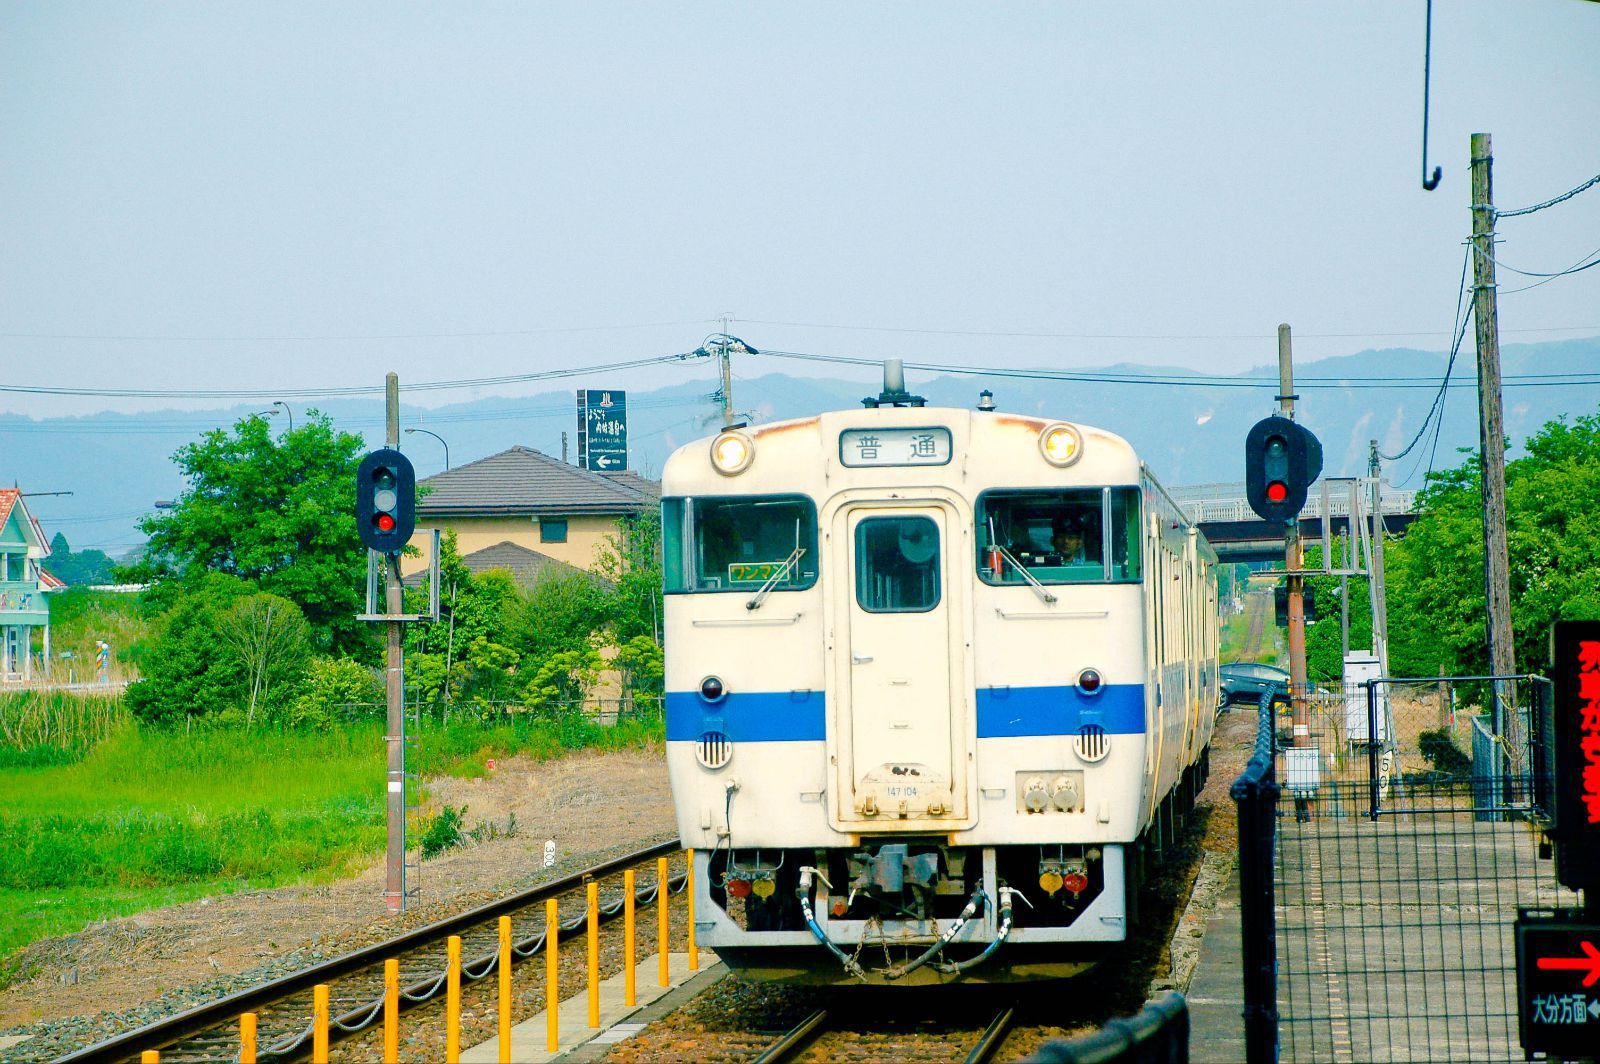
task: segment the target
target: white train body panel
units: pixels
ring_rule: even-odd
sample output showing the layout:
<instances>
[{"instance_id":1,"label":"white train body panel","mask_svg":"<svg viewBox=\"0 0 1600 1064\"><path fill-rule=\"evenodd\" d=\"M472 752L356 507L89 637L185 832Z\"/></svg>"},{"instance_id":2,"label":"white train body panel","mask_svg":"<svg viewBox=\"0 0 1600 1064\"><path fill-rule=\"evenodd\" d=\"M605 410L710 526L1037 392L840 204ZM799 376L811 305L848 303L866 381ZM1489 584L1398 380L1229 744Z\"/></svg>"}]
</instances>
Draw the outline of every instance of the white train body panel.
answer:
<instances>
[{"instance_id":1,"label":"white train body panel","mask_svg":"<svg viewBox=\"0 0 1600 1064\"><path fill-rule=\"evenodd\" d=\"M1044 881L1020 867L1092 872L1096 886L1053 927L1016 922L1008 942L1115 942L1126 935L1127 848L1139 841L1209 745L1216 698L1216 606L1209 549L1155 484L1125 440L1102 430L1075 424L1082 450L1065 468L1046 462L1039 436L1051 421L992 412L910 407L843 411L743 430L754 451L748 468L731 476L716 471L707 440L675 451L662 477L668 578L665 617L668 762L683 843L699 851L702 941L756 968L763 948L816 946L817 930L740 926L721 887L746 874L788 886L795 861L855 860L858 887L863 861L936 847L939 880L917 895L925 920L903 920L894 932L910 945L952 925L932 897L958 882L991 902L953 941L984 944L998 934L993 892L1008 882L1034 900ZM885 921L857 919L858 890L819 915L820 934L839 944L884 932ZM852 465L878 442L932 452L898 465ZM1028 966L1001 957L986 966L1015 975ZM725 694L708 699L701 686L713 676ZM1100 677L1093 691L1079 686L1086 669ZM1036 587L1020 573L1058 575ZM1044 811L1036 810L1041 785L1052 789Z\"/></svg>"}]
</instances>

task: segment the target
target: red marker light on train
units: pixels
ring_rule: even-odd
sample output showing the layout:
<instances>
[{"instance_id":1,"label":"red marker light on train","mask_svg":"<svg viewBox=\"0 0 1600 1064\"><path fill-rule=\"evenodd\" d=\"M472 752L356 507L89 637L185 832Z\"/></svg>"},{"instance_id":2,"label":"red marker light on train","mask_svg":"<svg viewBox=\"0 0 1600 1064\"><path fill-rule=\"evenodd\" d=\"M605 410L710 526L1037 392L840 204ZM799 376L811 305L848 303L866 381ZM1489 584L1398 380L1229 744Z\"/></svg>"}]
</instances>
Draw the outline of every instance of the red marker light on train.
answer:
<instances>
[{"instance_id":1,"label":"red marker light on train","mask_svg":"<svg viewBox=\"0 0 1600 1064\"><path fill-rule=\"evenodd\" d=\"M1090 695L1096 694L1101 690L1103 682L1101 676L1097 670L1090 668L1082 671L1079 675L1077 684L1081 694Z\"/></svg>"},{"instance_id":2,"label":"red marker light on train","mask_svg":"<svg viewBox=\"0 0 1600 1064\"><path fill-rule=\"evenodd\" d=\"M717 676L709 676L702 680L700 687L700 695L706 702L717 702L725 695L725 688L723 682Z\"/></svg>"}]
</instances>

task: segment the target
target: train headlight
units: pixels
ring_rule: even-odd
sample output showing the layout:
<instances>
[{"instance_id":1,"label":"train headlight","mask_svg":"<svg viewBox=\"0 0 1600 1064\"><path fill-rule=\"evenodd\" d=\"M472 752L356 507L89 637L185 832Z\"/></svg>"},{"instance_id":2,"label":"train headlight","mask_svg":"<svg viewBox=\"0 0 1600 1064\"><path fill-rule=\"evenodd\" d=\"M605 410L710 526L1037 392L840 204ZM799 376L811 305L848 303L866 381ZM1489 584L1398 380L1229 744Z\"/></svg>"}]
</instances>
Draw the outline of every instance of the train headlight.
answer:
<instances>
[{"instance_id":1,"label":"train headlight","mask_svg":"<svg viewBox=\"0 0 1600 1064\"><path fill-rule=\"evenodd\" d=\"M1098 695L1103 689L1104 683L1100 673L1095 668L1085 668L1079 674L1077 680L1077 686L1080 693L1086 696Z\"/></svg>"},{"instance_id":2,"label":"train headlight","mask_svg":"<svg viewBox=\"0 0 1600 1064\"><path fill-rule=\"evenodd\" d=\"M753 441L741 432L733 431L725 431L714 438L711 447L711 457L713 465L719 473L730 476L739 474L749 467L753 459L754 449Z\"/></svg>"},{"instance_id":3,"label":"train headlight","mask_svg":"<svg viewBox=\"0 0 1600 1064\"><path fill-rule=\"evenodd\" d=\"M1083 447L1082 436L1075 427L1062 423L1056 423L1046 427L1041 433L1039 439L1040 450L1047 462L1058 467L1066 467L1073 463L1080 457Z\"/></svg>"}]
</instances>

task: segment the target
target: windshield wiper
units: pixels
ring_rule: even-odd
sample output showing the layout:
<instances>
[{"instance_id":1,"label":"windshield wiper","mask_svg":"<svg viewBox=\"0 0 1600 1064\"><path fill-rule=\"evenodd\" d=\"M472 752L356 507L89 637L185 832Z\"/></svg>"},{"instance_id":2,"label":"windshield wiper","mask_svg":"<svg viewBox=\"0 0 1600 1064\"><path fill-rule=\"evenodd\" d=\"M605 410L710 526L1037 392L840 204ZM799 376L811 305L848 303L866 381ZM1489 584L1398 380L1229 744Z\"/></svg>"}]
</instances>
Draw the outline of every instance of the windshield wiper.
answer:
<instances>
[{"instance_id":1,"label":"windshield wiper","mask_svg":"<svg viewBox=\"0 0 1600 1064\"><path fill-rule=\"evenodd\" d=\"M1004 560L1013 566L1022 576L1040 598L1042 602L1048 605L1053 605L1057 600L1056 596L1047 590L1043 584L1008 550L998 543L991 543L991 549L999 552Z\"/></svg>"},{"instance_id":2,"label":"windshield wiper","mask_svg":"<svg viewBox=\"0 0 1600 1064\"><path fill-rule=\"evenodd\" d=\"M747 610L755 610L761 607L768 595L779 581L787 577L795 564L805 552L805 548L797 547L788 557L773 573L746 603Z\"/></svg>"}]
</instances>

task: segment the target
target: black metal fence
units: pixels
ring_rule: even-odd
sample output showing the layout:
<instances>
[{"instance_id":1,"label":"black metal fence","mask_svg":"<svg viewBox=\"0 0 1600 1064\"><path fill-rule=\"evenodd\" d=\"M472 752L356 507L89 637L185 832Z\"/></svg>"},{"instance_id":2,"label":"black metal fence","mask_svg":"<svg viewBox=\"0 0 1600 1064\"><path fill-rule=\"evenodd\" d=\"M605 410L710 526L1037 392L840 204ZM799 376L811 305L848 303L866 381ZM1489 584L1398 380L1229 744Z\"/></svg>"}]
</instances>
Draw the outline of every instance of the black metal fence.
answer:
<instances>
[{"instance_id":1,"label":"black metal fence","mask_svg":"<svg viewBox=\"0 0 1600 1064\"><path fill-rule=\"evenodd\" d=\"M1513 928L1518 908L1572 905L1578 900L1558 887L1542 836L1549 779L1545 744L1550 688L1540 676L1376 679L1364 684L1314 691L1287 712L1264 697L1256 756L1232 790L1239 809L1246 1036L1249 1060L1470 1061L1518 1059Z\"/></svg>"}]
</instances>

